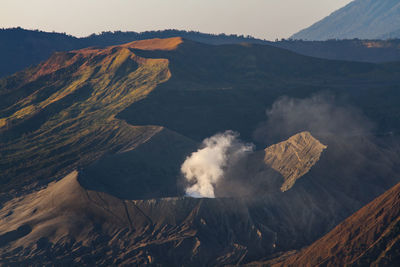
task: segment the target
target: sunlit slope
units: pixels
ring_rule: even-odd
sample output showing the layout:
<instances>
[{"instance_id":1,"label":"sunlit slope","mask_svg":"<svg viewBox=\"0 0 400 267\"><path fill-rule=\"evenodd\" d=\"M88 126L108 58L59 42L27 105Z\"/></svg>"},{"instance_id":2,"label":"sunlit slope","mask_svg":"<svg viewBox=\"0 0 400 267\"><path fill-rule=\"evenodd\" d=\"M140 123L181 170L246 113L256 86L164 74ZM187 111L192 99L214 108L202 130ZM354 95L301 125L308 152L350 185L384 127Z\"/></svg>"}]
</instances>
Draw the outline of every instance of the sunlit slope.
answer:
<instances>
[{"instance_id":1,"label":"sunlit slope","mask_svg":"<svg viewBox=\"0 0 400 267\"><path fill-rule=\"evenodd\" d=\"M86 189L78 183L78 172L75 171L44 189L9 201L0 210L0 255L4 264L33 264L112 265L126 264L131 265L146 265L150 264L175 266L188 265L202 266L232 264L240 262L245 258L254 258L297 241L298 237L304 234L297 229L304 228L303 222L292 223L292 214L285 212L276 213L256 206L250 206L244 201L237 199L213 199L171 198L144 200L122 200L106 193ZM281 201L280 208L286 211L290 208L290 201ZM273 205L273 200L257 204L266 207ZM282 220L287 228L282 228Z\"/></svg>"},{"instance_id":2,"label":"sunlit slope","mask_svg":"<svg viewBox=\"0 0 400 267\"><path fill-rule=\"evenodd\" d=\"M243 139L249 140L260 122L266 120L265 111L279 96L305 97L317 92L328 90L358 106L385 131L400 129L400 109L398 105L400 82L400 65L395 63L384 65L323 60L299 55L282 49L259 45L232 45L214 46L196 43L178 38L141 41L102 49L91 48L53 55L48 61L0 81L0 162L2 187L5 191L11 183L27 182L42 178L49 178L64 174L72 169L92 162L105 153L123 150L125 146L135 146L144 142L162 129L157 126L162 126L197 141L221 131L228 129L239 131Z\"/></svg>"},{"instance_id":3,"label":"sunlit slope","mask_svg":"<svg viewBox=\"0 0 400 267\"><path fill-rule=\"evenodd\" d=\"M169 38L179 36L192 41L215 45L248 43L272 45L306 55L330 59L339 59L351 61L382 62L386 62L397 61L400 57L400 51L398 47L399 40L394 40L380 41L385 46L380 49L370 49L358 44L363 42L359 40L344 40L323 42L282 40L278 42L273 42L247 37L221 34L219 35L200 33L200 32L172 30L154 31L138 33L134 32L104 32L86 37L78 38L61 33L51 32L45 32L34 30L29 30L18 28L11 28L7 29L0 29L0 57L2 60L0 63L0 77L5 77L32 65L36 65L42 61L47 59L56 51L69 51L93 46L100 47L105 47L113 45L118 45L134 41L155 38ZM398 30L378 37L381 38L399 38L400 34Z\"/></svg>"},{"instance_id":4,"label":"sunlit slope","mask_svg":"<svg viewBox=\"0 0 400 267\"><path fill-rule=\"evenodd\" d=\"M277 264L270 264L267 266L397 266L400 262L399 250L400 242L400 185L398 184L370 203L340 224L322 238L300 252Z\"/></svg>"},{"instance_id":5,"label":"sunlit slope","mask_svg":"<svg viewBox=\"0 0 400 267\"><path fill-rule=\"evenodd\" d=\"M394 111L400 111L397 102L399 98L400 64L384 65L325 60L302 56L276 47L257 45L232 45L212 46L186 41L175 50L169 51L143 51L135 50L137 54L146 57L169 58L172 78L144 99L130 106L118 115L133 125L161 125L199 141L220 131L231 129L241 133L242 138L251 139L253 131L261 121L266 120L265 111L279 97L285 95L292 97L306 97L320 91L329 91L359 107L385 131L389 128L398 127L400 122Z\"/></svg>"},{"instance_id":6,"label":"sunlit slope","mask_svg":"<svg viewBox=\"0 0 400 267\"><path fill-rule=\"evenodd\" d=\"M134 147L146 141L162 128L154 126L135 127L115 118L117 114L133 103L144 98L157 86L170 78L169 61L165 59L139 57L130 50L136 46L149 49L173 49L182 41L178 38L166 41L155 40L151 43L134 43L102 49L91 48L65 53L56 53L48 61L0 81L0 149L1 157L0 162L2 190L6 190L9 185L42 178L49 178L65 172L69 169L91 162L105 153L115 152L128 147Z\"/></svg>"},{"instance_id":7,"label":"sunlit slope","mask_svg":"<svg viewBox=\"0 0 400 267\"><path fill-rule=\"evenodd\" d=\"M289 149L283 153L279 148L270 150L278 159L274 163L287 162L298 166L301 174L308 170L290 189L282 193L280 189L284 179L278 172L275 177L264 161L265 151L260 151L261 156L250 157L247 165L248 174L243 179L243 188L256 187L253 194L245 196L233 195L227 198L203 199L176 197L177 177L170 173L186 151L197 147L191 140L162 128L140 147L126 146L115 154L105 156L89 166L73 172L59 181L4 203L0 210L0 256L5 264L50 264L109 265L128 264L139 265L154 264L178 266L185 265L209 266L245 263L266 258L288 250L299 249L313 242L363 205L398 181L398 156L394 153L371 144L362 153L366 158L357 160L364 168L358 172L352 169L360 151L350 144L356 143L358 138L335 145L328 140L328 146L320 156L322 146L319 141L306 132L300 133L279 144L270 147L281 147L286 144L297 149ZM292 160L298 154L305 165ZM277 181L281 183L270 189ZM341 161L334 156L343 156ZM171 198L159 198L166 196L175 196ZM314 164L310 169L310 159Z\"/></svg>"},{"instance_id":8,"label":"sunlit slope","mask_svg":"<svg viewBox=\"0 0 400 267\"><path fill-rule=\"evenodd\" d=\"M281 188L282 191L287 191L293 186L297 179L301 178L304 175L318 162L323 151L327 147L321 143L308 132L303 132L291 137L287 140L275 145L273 145L265 149L265 153L264 162L278 172L284 177L284 182Z\"/></svg>"}]
</instances>

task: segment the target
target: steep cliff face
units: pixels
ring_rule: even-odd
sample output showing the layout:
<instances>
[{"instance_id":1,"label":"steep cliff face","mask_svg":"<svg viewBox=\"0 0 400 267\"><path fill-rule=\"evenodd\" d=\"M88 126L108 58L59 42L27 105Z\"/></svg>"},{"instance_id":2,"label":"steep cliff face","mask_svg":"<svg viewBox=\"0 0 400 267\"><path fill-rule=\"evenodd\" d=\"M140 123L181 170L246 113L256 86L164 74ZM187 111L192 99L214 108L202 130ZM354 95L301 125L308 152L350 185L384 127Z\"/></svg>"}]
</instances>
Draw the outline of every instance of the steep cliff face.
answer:
<instances>
[{"instance_id":1,"label":"steep cliff face","mask_svg":"<svg viewBox=\"0 0 400 267\"><path fill-rule=\"evenodd\" d=\"M0 210L0 254L5 264L69 264L76 265L89 264L106 265L119 264L190 265L203 266L247 263L294 249L299 249L313 242L358 208L358 203L364 203L376 193L371 190L379 178L371 181L365 180L361 191L374 192L362 195L353 194L352 187L357 186L358 180L347 180L348 187L322 176L321 169L329 168L329 152L335 145L329 146L321 156L324 146L308 133L300 133L277 145L280 149L284 143L288 144L288 149L276 150L280 161L290 163L297 154L309 162L321 157L289 190L283 192L278 188L284 180L282 175L280 185L273 190L261 190L255 195L240 197L201 199L175 196L176 177L165 175L173 167L163 155L153 154L163 148L166 157L173 161L182 156L181 152L196 146L189 139L186 146L178 147L182 142L182 137L163 128L140 147L127 146L119 153L105 157L87 168L72 173L40 190L7 202ZM137 162L141 156L146 161L154 160L154 165L143 166L156 169L143 177L138 166L130 164ZM254 169L260 179L269 180L271 172L259 167ZM252 158L254 166L266 166L263 157ZM160 177L166 178L158 192ZM166 141L176 140L180 142L165 145ZM304 165L294 161L301 170ZM164 198L166 191L173 197ZM162 164L155 164L163 160L167 161Z\"/></svg>"},{"instance_id":2,"label":"steep cliff face","mask_svg":"<svg viewBox=\"0 0 400 267\"><path fill-rule=\"evenodd\" d=\"M196 141L227 129L237 130L247 141L260 121L265 120L265 108L283 94L304 97L325 87L343 90L344 77L350 81L349 89L358 99L384 81L390 89L397 92L397 64L391 68L379 65L320 60L294 54L277 48L251 45L211 46L176 39L154 40L100 49L94 48L56 54L48 61L0 81L0 184L0 191L10 193L9 202L1 201L0 232L0 255L6 264L38 263L85 264L103 264L218 265L244 263L309 245L348 216L399 181L399 155L386 146L380 146L363 136L350 136L345 140L335 136L318 141L308 133L301 133L279 144L255 153L239 166L247 186L255 190L256 194L226 195L216 199L196 199L184 197L179 188L179 166L187 155L198 148ZM395 117L398 106L396 95L379 88L378 92L396 103L385 110ZM46 187L47 182L58 180Z\"/></svg>"},{"instance_id":3,"label":"steep cliff face","mask_svg":"<svg viewBox=\"0 0 400 267\"><path fill-rule=\"evenodd\" d=\"M282 175L284 179L284 183L282 184L281 189L283 192L288 190L295 184L296 180L300 178L304 175L317 163L321 156L323 150L327 148L326 146L322 144L308 132L302 132L291 137L287 140L277 144L270 146L265 149L265 153L264 162Z\"/></svg>"},{"instance_id":4,"label":"steep cliff face","mask_svg":"<svg viewBox=\"0 0 400 267\"><path fill-rule=\"evenodd\" d=\"M49 181L62 177L74 169L89 165L105 155L118 152L126 146L141 145L164 127L196 141L200 141L209 136L228 129L240 132L243 139L249 140L258 124L265 119L265 110L278 98L284 94L289 96L306 97L323 89L341 93L345 91L361 101L378 121L390 126L396 124L397 118L398 65L389 66L325 60L302 56L279 48L257 45L236 45L214 46L197 43L178 38L141 41L104 48L89 48L54 54L49 60L0 81L0 172L1 192L8 192L13 188L19 188L37 183L45 184ZM377 111L372 103L365 99L371 90L377 93L372 102L384 103L387 108ZM348 82L348 90L343 90L343 76Z\"/></svg>"},{"instance_id":5,"label":"steep cliff face","mask_svg":"<svg viewBox=\"0 0 400 267\"><path fill-rule=\"evenodd\" d=\"M183 142L184 138L166 129L162 129L139 147L127 146L117 154L106 157L79 172L75 171L59 181L53 183L41 190L7 202L0 211L0 251L5 263L23 263L27 262L85 264L146 264L179 265L186 264L203 266L233 264L258 258L262 255L290 248L306 242L303 236L309 221L296 219L298 212L323 218L322 210L314 205L301 205L305 210L293 209L293 202L298 198L297 194L285 196L282 192L269 190L254 196L230 198L200 199L184 197L176 197L178 182L176 173L169 176L166 174L180 167L173 165L189 149L193 149L197 146L189 140ZM308 133L302 133L291 138L287 142L296 147L303 147L311 141L318 142ZM298 150L290 150L279 156L284 162L286 157L291 158ZM147 172L141 173L137 165L140 158L144 169L154 169L154 174ZM269 179L270 172L261 172L258 179ZM265 164L261 158L256 156L254 164L258 166ZM161 196L169 193L173 197L167 198Z\"/></svg>"},{"instance_id":6,"label":"steep cliff face","mask_svg":"<svg viewBox=\"0 0 400 267\"><path fill-rule=\"evenodd\" d=\"M4 264L94 264L106 265L115 264L129 264L190 265L203 266L239 263L246 258L254 258L266 251L270 253L280 246L280 238L287 238L276 231L284 232L277 227L279 219L288 216L282 213L278 215L261 209L255 204L242 199L220 199L164 198L145 200L122 200L108 194L83 188L78 181L78 172L73 172L61 180L52 184L42 190L6 203L0 211L0 254Z\"/></svg>"},{"instance_id":7,"label":"steep cliff face","mask_svg":"<svg viewBox=\"0 0 400 267\"><path fill-rule=\"evenodd\" d=\"M271 265L276 266L398 266L400 260L400 183L354 214L336 227L330 232L307 248L281 262Z\"/></svg>"}]
</instances>

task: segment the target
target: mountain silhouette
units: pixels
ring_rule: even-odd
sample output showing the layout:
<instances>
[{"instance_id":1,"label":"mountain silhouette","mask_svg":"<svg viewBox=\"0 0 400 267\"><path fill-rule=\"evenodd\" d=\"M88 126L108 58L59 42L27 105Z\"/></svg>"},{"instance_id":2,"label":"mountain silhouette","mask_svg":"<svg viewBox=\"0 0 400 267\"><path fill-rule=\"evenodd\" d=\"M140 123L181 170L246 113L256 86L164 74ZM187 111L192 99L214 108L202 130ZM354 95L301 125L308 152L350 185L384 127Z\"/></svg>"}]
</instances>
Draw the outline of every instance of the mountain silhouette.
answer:
<instances>
[{"instance_id":1,"label":"mountain silhouette","mask_svg":"<svg viewBox=\"0 0 400 267\"><path fill-rule=\"evenodd\" d=\"M399 38L400 24L400 3L396 0L356 0L334 12L327 17L307 28L293 35L291 38L295 39L312 40L347 39L351 39L355 38L364 39Z\"/></svg>"},{"instance_id":2,"label":"mountain silhouette","mask_svg":"<svg viewBox=\"0 0 400 267\"><path fill-rule=\"evenodd\" d=\"M103 48L108 46L117 45L134 41L156 38L163 38L182 37L188 40L202 43L215 45L249 43L254 44L262 44L274 46L290 50L300 54L321 58L352 61L374 62L379 63L400 60L400 40L382 41L376 41L372 42L355 40L339 41L317 42L312 42L289 40L283 40L274 42L248 37L233 35L217 34L207 34L198 32L173 30L153 31L139 33L135 32L104 32L100 34L93 34L86 37L78 38L64 33L46 32L35 30L28 30L20 28L11 28L9 29L0 29L0 56L3 60L0 63L0 77L7 76L31 66L36 65L46 60L55 52L63 52L91 47L96 47Z\"/></svg>"}]
</instances>

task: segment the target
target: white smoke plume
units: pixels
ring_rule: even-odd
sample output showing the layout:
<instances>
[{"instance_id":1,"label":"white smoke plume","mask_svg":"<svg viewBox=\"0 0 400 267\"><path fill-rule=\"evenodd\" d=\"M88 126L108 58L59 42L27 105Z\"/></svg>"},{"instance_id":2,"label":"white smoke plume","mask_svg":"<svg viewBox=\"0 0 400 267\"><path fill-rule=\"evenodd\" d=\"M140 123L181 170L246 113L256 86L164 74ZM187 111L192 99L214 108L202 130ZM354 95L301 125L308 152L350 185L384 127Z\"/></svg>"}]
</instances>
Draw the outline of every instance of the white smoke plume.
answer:
<instances>
[{"instance_id":1,"label":"white smoke plume","mask_svg":"<svg viewBox=\"0 0 400 267\"><path fill-rule=\"evenodd\" d=\"M190 185L185 190L188 196L200 198L215 198L214 190L217 183L226 178L225 173L228 168L244 157L249 153L253 151L253 144L245 144L238 139L239 134L232 131L226 131L226 132L218 134L206 139L202 143L202 147L188 157L185 160L181 167L181 171L187 181Z\"/></svg>"}]
</instances>

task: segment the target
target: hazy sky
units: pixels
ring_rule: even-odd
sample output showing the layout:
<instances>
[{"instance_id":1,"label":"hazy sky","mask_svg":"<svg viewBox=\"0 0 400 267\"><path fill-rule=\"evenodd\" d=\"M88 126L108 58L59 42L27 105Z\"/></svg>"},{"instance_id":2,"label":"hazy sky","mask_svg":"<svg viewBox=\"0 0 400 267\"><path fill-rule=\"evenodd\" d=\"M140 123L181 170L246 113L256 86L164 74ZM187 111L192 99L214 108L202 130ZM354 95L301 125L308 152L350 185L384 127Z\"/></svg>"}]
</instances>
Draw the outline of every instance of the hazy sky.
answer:
<instances>
[{"instance_id":1,"label":"hazy sky","mask_svg":"<svg viewBox=\"0 0 400 267\"><path fill-rule=\"evenodd\" d=\"M84 36L94 33L111 30L136 31L175 29L196 30L209 33L232 33L248 35L266 39L285 38L310 25L351 1L352 0L0 0L0 27L5 28L19 26L24 28L63 32L78 36Z\"/></svg>"}]
</instances>

